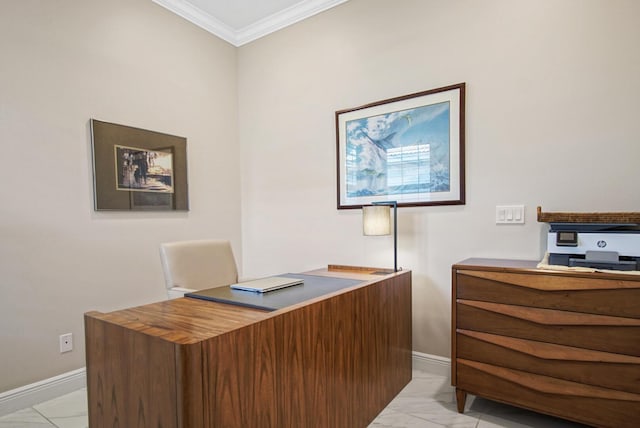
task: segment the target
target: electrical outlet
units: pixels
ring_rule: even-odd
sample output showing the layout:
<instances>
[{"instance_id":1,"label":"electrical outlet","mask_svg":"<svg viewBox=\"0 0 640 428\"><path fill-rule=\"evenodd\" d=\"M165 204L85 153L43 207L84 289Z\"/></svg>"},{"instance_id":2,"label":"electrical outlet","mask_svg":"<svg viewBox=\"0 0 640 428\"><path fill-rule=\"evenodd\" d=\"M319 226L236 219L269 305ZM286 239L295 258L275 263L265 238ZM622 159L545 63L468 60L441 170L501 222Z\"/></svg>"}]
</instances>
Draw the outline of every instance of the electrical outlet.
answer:
<instances>
[{"instance_id":1,"label":"electrical outlet","mask_svg":"<svg viewBox=\"0 0 640 428\"><path fill-rule=\"evenodd\" d=\"M60 353L70 352L73 348L73 344L72 333L67 333L59 336L59 341Z\"/></svg>"}]
</instances>

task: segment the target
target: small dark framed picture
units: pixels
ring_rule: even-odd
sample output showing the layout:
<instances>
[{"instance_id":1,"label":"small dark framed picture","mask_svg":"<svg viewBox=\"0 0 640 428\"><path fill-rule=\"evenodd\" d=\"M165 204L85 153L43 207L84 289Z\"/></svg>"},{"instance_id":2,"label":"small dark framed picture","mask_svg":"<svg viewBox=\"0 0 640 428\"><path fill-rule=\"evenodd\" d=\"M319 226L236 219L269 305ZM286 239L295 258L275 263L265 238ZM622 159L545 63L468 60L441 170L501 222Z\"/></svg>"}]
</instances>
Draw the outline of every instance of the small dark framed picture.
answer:
<instances>
[{"instance_id":1,"label":"small dark framed picture","mask_svg":"<svg viewBox=\"0 0 640 428\"><path fill-rule=\"evenodd\" d=\"M91 119L91 128L93 159L95 210L188 210L188 197L186 151L186 138L166 134L102 121Z\"/></svg>"}]
</instances>

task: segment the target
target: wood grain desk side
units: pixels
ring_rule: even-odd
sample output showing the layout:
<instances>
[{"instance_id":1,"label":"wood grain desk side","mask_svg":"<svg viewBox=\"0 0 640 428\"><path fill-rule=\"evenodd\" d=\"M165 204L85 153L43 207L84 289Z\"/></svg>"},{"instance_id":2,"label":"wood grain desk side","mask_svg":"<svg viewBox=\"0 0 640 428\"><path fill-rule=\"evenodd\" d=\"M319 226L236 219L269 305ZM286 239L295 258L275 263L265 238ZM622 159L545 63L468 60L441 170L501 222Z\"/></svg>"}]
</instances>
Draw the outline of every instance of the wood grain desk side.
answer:
<instances>
[{"instance_id":1,"label":"wood grain desk side","mask_svg":"<svg viewBox=\"0 0 640 428\"><path fill-rule=\"evenodd\" d=\"M407 271L385 276L362 274L363 284L295 306L272 312L183 298L105 314L90 312L85 315L87 343L87 369L90 427L118 426L235 427L315 426L348 427L366 426L411 379L411 272ZM312 274L324 274L320 269Z\"/></svg>"}]
</instances>

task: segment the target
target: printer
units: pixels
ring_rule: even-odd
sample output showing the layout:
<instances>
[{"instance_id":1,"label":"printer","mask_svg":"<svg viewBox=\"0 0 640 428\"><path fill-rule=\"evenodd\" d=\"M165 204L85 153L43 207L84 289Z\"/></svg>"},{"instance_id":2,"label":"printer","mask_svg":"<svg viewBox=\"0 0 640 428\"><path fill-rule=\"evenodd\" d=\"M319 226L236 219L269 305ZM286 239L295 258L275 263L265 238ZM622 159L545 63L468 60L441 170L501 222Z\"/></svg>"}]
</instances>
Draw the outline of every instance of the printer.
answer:
<instances>
[{"instance_id":1,"label":"printer","mask_svg":"<svg viewBox=\"0 0 640 428\"><path fill-rule=\"evenodd\" d=\"M549 264L555 265L587 267L597 269L618 270L625 271L640 270L640 224L565 223L550 223L550 229L548 233L547 250L549 257Z\"/></svg>"}]
</instances>

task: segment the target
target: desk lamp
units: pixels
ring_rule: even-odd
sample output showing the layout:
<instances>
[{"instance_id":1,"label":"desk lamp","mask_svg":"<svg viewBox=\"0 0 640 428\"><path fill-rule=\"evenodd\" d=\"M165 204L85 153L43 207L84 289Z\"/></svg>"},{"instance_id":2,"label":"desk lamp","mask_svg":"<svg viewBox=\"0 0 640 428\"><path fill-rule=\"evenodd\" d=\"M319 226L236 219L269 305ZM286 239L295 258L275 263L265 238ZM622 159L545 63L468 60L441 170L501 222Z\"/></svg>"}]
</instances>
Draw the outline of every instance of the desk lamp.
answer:
<instances>
[{"instance_id":1,"label":"desk lamp","mask_svg":"<svg viewBox=\"0 0 640 428\"><path fill-rule=\"evenodd\" d=\"M391 233L390 220L390 215L391 207L393 207L393 218L394 222L393 226L394 246L394 272L398 272L397 263L397 201L383 201L379 202L373 202L372 205L362 206L363 214L363 234L366 236L375 236L388 235Z\"/></svg>"}]
</instances>

